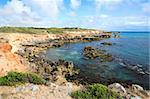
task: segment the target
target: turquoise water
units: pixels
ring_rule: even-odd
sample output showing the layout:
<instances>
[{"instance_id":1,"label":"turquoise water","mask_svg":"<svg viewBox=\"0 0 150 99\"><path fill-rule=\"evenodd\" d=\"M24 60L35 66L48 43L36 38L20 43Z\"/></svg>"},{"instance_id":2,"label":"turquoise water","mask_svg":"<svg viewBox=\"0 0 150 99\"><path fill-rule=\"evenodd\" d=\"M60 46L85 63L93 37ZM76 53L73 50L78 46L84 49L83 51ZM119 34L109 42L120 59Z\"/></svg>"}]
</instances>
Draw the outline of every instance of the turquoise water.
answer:
<instances>
[{"instance_id":1,"label":"turquoise water","mask_svg":"<svg viewBox=\"0 0 150 99\"><path fill-rule=\"evenodd\" d=\"M59 48L51 48L47 50L47 57L51 60L65 59L66 60L73 61L76 67L80 68L82 77L84 77L88 80L92 82L100 82L115 81L113 82L120 81L125 81L127 82L139 84L147 89L149 89L149 76L147 75L140 75L133 71L127 68L125 68L125 66L121 64L123 62L129 65L133 66L139 64L141 65L143 70L148 71L150 66L149 59L149 40L150 36L149 33L145 32L122 32L121 34L121 38L111 38L106 40L90 42L89 43L79 42L80 43L67 44ZM102 63L98 60L97 59L91 60L86 60L84 59L82 53L82 49L86 46L93 46L97 48L104 49L109 53L113 55L115 59L114 61L110 62ZM114 45L112 46L105 46L100 43L105 41L114 43Z\"/></svg>"}]
</instances>

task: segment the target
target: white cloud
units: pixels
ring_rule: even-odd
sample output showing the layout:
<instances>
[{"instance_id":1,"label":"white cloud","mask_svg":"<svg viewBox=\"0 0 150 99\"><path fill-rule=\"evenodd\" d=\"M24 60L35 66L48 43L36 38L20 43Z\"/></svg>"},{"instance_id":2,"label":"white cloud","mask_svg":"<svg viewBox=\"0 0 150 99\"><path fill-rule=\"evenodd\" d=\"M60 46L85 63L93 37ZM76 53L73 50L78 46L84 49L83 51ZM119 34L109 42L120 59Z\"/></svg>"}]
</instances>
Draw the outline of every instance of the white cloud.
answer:
<instances>
[{"instance_id":1,"label":"white cloud","mask_svg":"<svg viewBox=\"0 0 150 99\"><path fill-rule=\"evenodd\" d=\"M2 8L0 8L0 19L3 20L3 23L0 24L4 24L5 23L7 25L11 24L14 25L20 23L25 23L29 22L32 23L36 21L37 18L38 20L38 15L37 17L36 13L32 12L30 8L24 5L22 1L17 0L13 0L9 2Z\"/></svg>"},{"instance_id":2,"label":"white cloud","mask_svg":"<svg viewBox=\"0 0 150 99\"><path fill-rule=\"evenodd\" d=\"M84 16L80 22L79 24L84 26L89 27L100 29L111 30L120 30L118 29L122 30L120 29L124 30L122 29L126 30L125 29L124 27L128 27L135 28L137 27L137 29L142 27L147 28L145 27L150 27L150 24L148 24L148 18L150 17L145 16L141 16L143 15L136 17L138 16L116 16L104 15L101 15L97 16Z\"/></svg>"},{"instance_id":3,"label":"white cloud","mask_svg":"<svg viewBox=\"0 0 150 99\"><path fill-rule=\"evenodd\" d=\"M5 15L18 14L22 14L23 12L28 13L32 14L31 13L31 11L29 7L25 6L24 5L22 1L15 0L11 0L13 1L7 3L7 5L6 5L2 8L0 10L0 14L1 16Z\"/></svg>"},{"instance_id":4,"label":"white cloud","mask_svg":"<svg viewBox=\"0 0 150 99\"><path fill-rule=\"evenodd\" d=\"M79 8L79 7L81 4L81 0L70 0L71 5L72 9L74 9L75 11L75 9Z\"/></svg>"},{"instance_id":5,"label":"white cloud","mask_svg":"<svg viewBox=\"0 0 150 99\"><path fill-rule=\"evenodd\" d=\"M125 16L127 17L123 17L124 22L125 20L124 25L130 25L143 26L149 26L148 22L148 18L150 17L144 16L137 16L139 17L135 16Z\"/></svg>"},{"instance_id":6,"label":"white cloud","mask_svg":"<svg viewBox=\"0 0 150 99\"><path fill-rule=\"evenodd\" d=\"M71 13L70 11L68 15L72 17L75 17L76 15L77 14L73 11L71 11Z\"/></svg>"},{"instance_id":7,"label":"white cloud","mask_svg":"<svg viewBox=\"0 0 150 99\"><path fill-rule=\"evenodd\" d=\"M69 12L68 15L72 17L75 17L76 15L76 10L80 7L81 3L81 0L70 0L70 5L72 9L73 10Z\"/></svg>"},{"instance_id":8,"label":"white cloud","mask_svg":"<svg viewBox=\"0 0 150 99\"><path fill-rule=\"evenodd\" d=\"M100 10L103 6L104 7L111 9L122 2L124 0L95 0L96 8L96 10Z\"/></svg>"},{"instance_id":9,"label":"white cloud","mask_svg":"<svg viewBox=\"0 0 150 99\"><path fill-rule=\"evenodd\" d=\"M114 3L112 4L118 3L123 1L121 0L95 0L95 1L100 3L107 4Z\"/></svg>"},{"instance_id":10,"label":"white cloud","mask_svg":"<svg viewBox=\"0 0 150 99\"><path fill-rule=\"evenodd\" d=\"M43 16L47 16L51 18L54 18L58 16L61 9L62 7L63 9L63 0L22 0L26 6L28 6L34 11L38 13Z\"/></svg>"},{"instance_id":11,"label":"white cloud","mask_svg":"<svg viewBox=\"0 0 150 99\"><path fill-rule=\"evenodd\" d=\"M148 15L150 15L150 3L145 3L141 6L143 6L143 11Z\"/></svg>"},{"instance_id":12,"label":"white cloud","mask_svg":"<svg viewBox=\"0 0 150 99\"><path fill-rule=\"evenodd\" d=\"M21 0L23 1L17 0L10 0L12 1L8 1L4 6L0 8L0 26L5 25L22 26L46 26L51 24L55 25L56 23L60 23L57 20L57 18L59 14L61 7L63 4L63 0Z\"/></svg>"}]
</instances>

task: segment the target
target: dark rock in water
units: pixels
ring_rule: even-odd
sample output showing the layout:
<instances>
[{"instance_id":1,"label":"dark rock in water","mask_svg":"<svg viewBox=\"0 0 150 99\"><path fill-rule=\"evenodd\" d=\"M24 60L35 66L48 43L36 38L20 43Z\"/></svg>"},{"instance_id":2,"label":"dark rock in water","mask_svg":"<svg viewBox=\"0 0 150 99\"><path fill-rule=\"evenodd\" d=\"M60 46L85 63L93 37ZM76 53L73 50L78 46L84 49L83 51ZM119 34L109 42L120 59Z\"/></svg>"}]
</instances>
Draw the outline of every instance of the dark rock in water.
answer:
<instances>
[{"instance_id":1,"label":"dark rock in water","mask_svg":"<svg viewBox=\"0 0 150 99\"><path fill-rule=\"evenodd\" d=\"M126 64L122 62L119 63L119 64L124 67L126 67Z\"/></svg>"},{"instance_id":2,"label":"dark rock in water","mask_svg":"<svg viewBox=\"0 0 150 99\"><path fill-rule=\"evenodd\" d=\"M100 44L112 46L114 44L110 42L103 42Z\"/></svg>"},{"instance_id":3,"label":"dark rock in water","mask_svg":"<svg viewBox=\"0 0 150 99\"><path fill-rule=\"evenodd\" d=\"M98 57L99 57L99 51L97 49L90 46L86 46L85 48L84 46L83 53L84 57L88 58L89 59L94 59Z\"/></svg>"},{"instance_id":4,"label":"dark rock in water","mask_svg":"<svg viewBox=\"0 0 150 99\"><path fill-rule=\"evenodd\" d=\"M54 47L61 47L63 44L63 42L57 41L59 42L55 42L51 45Z\"/></svg>"},{"instance_id":5,"label":"dark rock in water","mask_svg":"<svg viewBox=\"0 0 150 99\"><path fill-rule=\"evenodd\" d=\"M138 72L142 72L144 71L140 68L136 71Z\"/></svg>"},{"instance_id":6,"label":"dark rock in water","mask_svg":"<svg viewBox=\"0 0 150 99\"><path fill-rule=\"evenodd\" d=\"M144 72L148 75L150 75L150 71L146 71Z\"/></svg>"},{"instance_id":7,"label":"dark rock in water","mask_svg":"<svg viewBox=\"0 0 150 99\"><path fill-rule=\"evenodd\" d=\"M133 66L131 69L135 71L139 70L138 69L138 67L137 66Z\"/></svg>"},{"instance_id":8,"label":"dark rock in water","mask_svg":"<svg viewBox=\"0 0 150 99\"><path fill-rule=\"evenodd\" d=\"M83 52L84 57L87 59L92 59L99 58L101 62L109 62L113 60L113 58L111 54L107 54L104 50L97 49L93 47L89 46L85 46L87 47L84 47Z\"/></svg>"},{"instance_id":9,"label":"dark rock in water","mask_svg":"<svg viewBox=\"0 0 150 99\"><path fill-rule=\"evenodd\" d=\"M141 67L139 67L136 65L137 66L129 67L128 68L137 73L140 74L144 75L147 74Z\"/></svg>"},{"instance_id":10,"label":"dark rock in water","mask_svg":"<svg viewBox=\"0 0 150 99\"><path fill-rule=\"evenodd\" d=\"M141 71L137 73L145 75L145 72Z\"/></svg>"},{"instance_id":11,"label":"dark rock in water","mask_svg":"<svg viewBox=\"0 0 150 99\"><path fill-rule=\"evenodd\" d=\"M103 62L109 62L113 60L113 59L112 55L108 54L101 54L100 57L100 61Z\"/></svg>"},{"instance_id":12,"label":"dark rock in water","mask_svg":"<svg viewBox=\"0 0 150 99\"><path fill-rule=\"evenodd\" d=\"M139 64L137 64L137 67L142 68L143 66Z\"/></svg>"},{"instance_id":13,"label":"dark rock in water","mask_svg":"<svg viewBox=\"0 0 150 99\"><path fill-rule=\"evenodd\" d=\"M86 41L90 41L88 42L99 40L99 38L97 37L85 37L81 40Z\"/></svg>"}]
</instances>

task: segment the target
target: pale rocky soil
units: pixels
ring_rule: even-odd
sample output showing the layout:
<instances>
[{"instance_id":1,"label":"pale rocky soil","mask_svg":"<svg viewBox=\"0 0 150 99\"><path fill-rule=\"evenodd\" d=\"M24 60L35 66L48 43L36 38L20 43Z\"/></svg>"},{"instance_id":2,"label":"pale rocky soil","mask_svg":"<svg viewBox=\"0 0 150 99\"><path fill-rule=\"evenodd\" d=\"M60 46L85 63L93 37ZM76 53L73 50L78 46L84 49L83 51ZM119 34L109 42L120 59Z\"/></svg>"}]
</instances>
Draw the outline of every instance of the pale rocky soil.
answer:
<instances>
[{"instance_id":1,"label":"pale rocky soil","mask_svg":"<svg viewBox=\"0 0 150 99\"><path fill-rule=\"evenodd\" d=\"M67 83L63 85L57 85L53 83L51 83L47 86L41 85L28 84L20 86L15 87L1 86L0 85L0 89L4 89L2 90L0 90L0 99L72 99L70 95L72 91L75 91L80 89L80 87L75 85L71 83Z\"/></svg>"}]
</instances>

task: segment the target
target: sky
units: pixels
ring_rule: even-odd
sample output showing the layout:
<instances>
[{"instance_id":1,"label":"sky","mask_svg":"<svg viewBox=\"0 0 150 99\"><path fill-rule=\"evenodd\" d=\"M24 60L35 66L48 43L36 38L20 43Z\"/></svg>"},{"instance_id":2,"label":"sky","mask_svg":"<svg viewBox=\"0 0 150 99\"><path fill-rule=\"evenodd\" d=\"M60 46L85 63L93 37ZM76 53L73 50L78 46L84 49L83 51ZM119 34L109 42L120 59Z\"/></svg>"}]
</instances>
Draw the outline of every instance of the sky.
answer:
<instances>
[{"instance_id":1,"label":"sky","mask_svg":"<svg viewBox=\"0 0 150 99\"><path fill-rule=\"evenodd\" d=\"M29 27L74 27L91 28L105 30L110 30L117 31L115 30L132 31L130 30L137 31L146 31L150 29L150 0L0 0L0 26L8 26Z\"/></svg>"}]
</instances>

